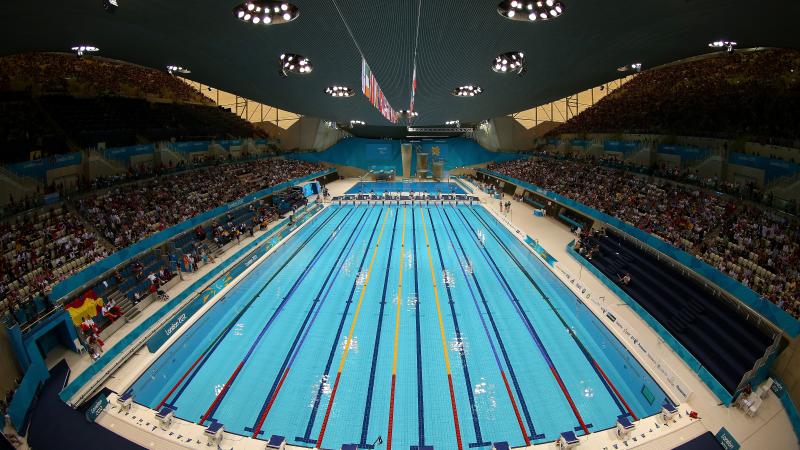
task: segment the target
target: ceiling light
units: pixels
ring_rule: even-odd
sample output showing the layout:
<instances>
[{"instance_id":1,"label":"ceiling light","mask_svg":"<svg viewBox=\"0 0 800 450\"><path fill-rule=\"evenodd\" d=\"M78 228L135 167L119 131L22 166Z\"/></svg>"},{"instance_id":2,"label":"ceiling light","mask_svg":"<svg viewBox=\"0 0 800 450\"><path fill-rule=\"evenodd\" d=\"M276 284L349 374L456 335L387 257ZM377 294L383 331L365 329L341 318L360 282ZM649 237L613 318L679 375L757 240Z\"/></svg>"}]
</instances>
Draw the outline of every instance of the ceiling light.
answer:
<instances>
[{"instance_id":1,"label":"ceiling light","mask_svg":"<svg viewBox=\"0 0 800 450\"><path fill-rule=\"evenodd\" d=\"M351 127L355 125L365 125L365 122L360 120L351 120L350 123Z\"/></svg>"},{"instance_id":2,"label":"ceiling light","mask_svg":"<svg viewBox=\"0 0 800 450\"><path fill-rule=\"evenodd\" d=\"M401 110L397 112L403 117L410 118L416 117L420 114L416 111Z\"/></svg>"},{"instance_id":3,"label":"ceiling light","mask_svg":"<svg viewBox=\"0 0 800 450\"><path fill-rule=\"evenodd\" d=\"M87 52L95 52L99 51L99 48L93 46L87 45L78 45L80 46L75 46L70 49L78 55L76 56L82 56Z\"/></svg>"},{"instance_id":4,"label":"ceiling light","mask_svg":"<svg viewBox=\"0 0 800 450\"><path fill-rule=\"evenodd\" d=\"M456 88L451 91L451 94L458 97L472 97L482 93L482 89L479 86L468 85L462 86Z\"/></svg>"},{"instance_id":5,"label":"ceiling light","mask_svg":"<svg viewBox=\"0 0 800 450\"><path fill-rule=\"evenodd\" d=\"M444 122L446 123L444 124L448 126L452 126L459 127L460 125L460 121L458 120L452 120Z\"/></svg>"},{"instance_id":6,"label":"ceiling light","mask_svg":"<svg viewBox=\"0 0 800 450\"><path fill-rule=\"evenodd\" d=\"M287 23L296 19L299 15L299 11L298 7L290 3L272 0L252 0L234 7L233 13L236 18L242 21L257 24L261 23L266 25Z\"/></svg>"},{"instance_id":7,"label":"ceiling light","mask_svg":"<svg viewBox=\"0 0 800 450\"><path fill-rule=\"evenodd\" d=\"M284 77L290 73L301 74L311 73L312 69L312 62L306 57L295 54L283 53L280 57L279 61L280 73Z\"/></svg>"},{"instance_id":8,"label":"ceiling light","mask_svg":"<svg viewBox=\"0 0 800 450\"><path fill-rule=\"evenodd\" d=\"M333 97L350 97L354 95L354 90L348 87L344 86L333 85L326 88L325 92Z\"/></svg>"},{"instance_id":9,"label":"ceiling light","mask_svg":"<svg viewBox=\"0 0 800 450\"><path fill-rule=\"evenodd\" d=\"M174 65L168 65L167 67L167 71L171 74L177 74L175 73L185 74L192 73L189 69Z\"/></svg>"},{"instance_id":10,"label":"ceiling light","mask_svg":"<svg viewBox=\"0 0 800 450\"><path fill-rule=\"evenodd\" d=\"M642 64L643 63L638 62L623 66L617 68L618 73L619 72L626 72L628 71L641 72Z\"/></svg>"},{"instance_id":11,"label":"ceiling light","mask_svg":"<svg viewBox=\"0 0 800 450\"><path fill-rule=\"evenodd\" d=\"M103 0L103 6L106 12L111 13L115 12L118 7L118 1L116 0Z\"/></svg>"},{"instance_id":12,"label":"ceiling light","mask_svg":"<svg viewBox=\"0 0 800 450\"><path fill-rule=\"evenodd\" d=\"M738 44L734 41L718 40L720 41L715 41L708 44L709 47L716 48L724 48L729 53L734 51L734 49Z\"/></svg>"},{"instance_id":13,"label":"ceiling light","mask_svg":"<svg viewBox=\"0 0 800 450\"><path fill-rule=\"evenodd\" d=\"M546 20L558 17L563 13L565 7L562 1L558 0L550 0L531 2L526 4L522 1L516 0L503 0L497 5L497 10L500 15L513 20L522 21L531 21ZM522 10L525 9L529 12L524 15L515 14L517 10Z\"/></svg>"},{"instance_id":14,"label":"ceiling light","mask_svg":"<svg viewBox=\"0 0 800 450\"><path fill-rule=\"evenodd\" d=\"M492 70L498 73L508 73L521 74L525 71L524 64L524 53L518 51L514 51L501 54L494 58L491 64Z\"/></svg>"}]
</instances>

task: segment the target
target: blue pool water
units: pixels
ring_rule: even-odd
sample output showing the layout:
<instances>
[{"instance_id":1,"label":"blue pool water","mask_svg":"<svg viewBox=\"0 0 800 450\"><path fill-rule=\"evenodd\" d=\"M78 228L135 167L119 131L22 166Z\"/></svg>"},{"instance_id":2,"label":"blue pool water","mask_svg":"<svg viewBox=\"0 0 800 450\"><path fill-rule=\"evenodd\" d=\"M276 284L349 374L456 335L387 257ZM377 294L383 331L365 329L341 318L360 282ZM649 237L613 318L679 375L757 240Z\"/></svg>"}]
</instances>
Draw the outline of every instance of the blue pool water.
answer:
<instances>
[{"instance_id":1,"label":"blue pool water","mask_svg":"<svg viewBox=\"0 0 800 450\"><path fill-rule=\"evenodd\" d=\"M361 182L357 183L345 193L347 194L368 193L374 193L379 195L385 192L413 192L465 194L464 190L457 183L441 182L385 182L377 181L375 182Z\"/></svg>"},{"instance_id":2,"label":"blue pool water","mask_svg":"<svg viewBox=\"0 0 800 450\"><path fill-rule=\"evenodd\" d=\"M562 431L594 432L612 427L620 415L643 417L657 413L666 395L602 324L558 279L483 207L359 205L329 206L244 278L182 335L132 386L136 401L154 409L163 403L176 407L176 416L195 422L221 421L229 432L266 439L272 434L284 435L292 443L304 446L333 448L350 442L369 449L379 436L387 444L391 414L392 447L402 449L425 444L442 449L490 448L493 441L507 441L514 446L555 440Z\"/></svg>"}]
</instances>

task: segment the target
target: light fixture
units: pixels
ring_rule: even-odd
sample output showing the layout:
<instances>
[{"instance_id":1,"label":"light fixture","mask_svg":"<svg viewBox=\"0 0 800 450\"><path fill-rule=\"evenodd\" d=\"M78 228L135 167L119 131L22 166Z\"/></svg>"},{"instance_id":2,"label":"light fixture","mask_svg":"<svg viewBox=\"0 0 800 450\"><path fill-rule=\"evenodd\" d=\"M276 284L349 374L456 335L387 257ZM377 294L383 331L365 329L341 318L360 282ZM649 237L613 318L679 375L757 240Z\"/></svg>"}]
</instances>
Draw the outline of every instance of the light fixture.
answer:
<instances>
[{"instance_id":1,"label":"light fixture","mask_svg":"<svg viewBox=\"0 0 800 450\"><path fill-rule=\"evenodd\" d=\"M87 52L95 52L99 51L99 48L93 46L87 45L78 45L80 46L75 46L70 49L78 55L76 56L82 56Z\"/></svg>"},{"instance_id":2,"label":"light fixture","mask_svg":"<svg viewBox=\"0 0 800 450\"><path fill-rule=\"evenodd\" d=\"M505 74L512 73L522 75L525 70L525 62L524 53L519 51L514 51L512 52L506 52L495 57L491 64L492 70L498 73Z\"/></svg>"},{"instance_id":3,"label":"light fixture","mask_svg":"<svg viewBox=\"0 0 800 450\"><path fill-rule=\"evenodd\" d=\"M482 89L478 86L470 85L462 86L456 88L451 91L451 94L458 97L473 97L482 93Z\"/></svg>"},{"instance_id":4,"label":"light fixture","mask_svg":"<svg viewBox=\"0 0 800 450\"><path fill-rule=\"evenodd\" d=\"M118 7L118 1L116 0L103 0L102 4L106 12L110 13L114 13Z\"/></svg>"},{"instance_id":5,"label":"light fixture","mask_svg":"<svg viewBox=\"0 0 800 450\"><path fill-rule=\"evenodd\" d=\"M618 72L622 72L633 71L638 73L641 72L642 65L640 62L636 62L629 65L625 65L618 68L617 69Z\"/></svg>"},{"instance_id":6,"label":"light fixture","mask_svg":"<svg viewBox=\"0 0 800 450\"><path fill-rule=\"evenodd\" d=\"M326 88L325 91L327 94L333 97L350 97L354 95L354 91L350 88L345 86L340 86L334 85Z\"/></svg>"},{"instance_id":7,"label":"light fixture","mask_svg":"<svg viewBox=\"0 0 800 450\"><path fill-rule=\"evenodd\" d=\"M712 42L707 45L712 48L724 48L728 53L733 52L735 47L737 46L737 42L733 41L720 40Z\"/></svg>"},{"instance_id":8,"label":"light fixture","mask_svg":"<svg viewBox=\"0 0 800 450\"><path fill-rule=\"evenodd\" d=\"M497 13L508 19L527 22L542 21L559 17L564 12L565 8L564 3L558 0L510 0L512 1L503 0L497 7Z\"/></svg>"},{"instance_id":9,"label":"light fixture","mask_svg":"<svg viewBox=\"0 0 800 450\"><path fill-rule=\"evenodd\" d=\"M289 73L300 74L305 74L309 73L314 69L309 58L295 54L285 53L280 55L279 63L281 76L286 77Z\"/></svg>"},{"instance_id":10,"label":"light fixture","mask_svg":"<svg viewBox=\"0 0 800 450\"><path fill-rule=\"evenodd\" d=\"M413 118L418 116L419 114L417 111L401 110L397 112L403 117L408 118Z\"/></svg>"},{"instance_id":11,"label":"light fixture","mask_svg":"<svg viewBox=\"0 0 800 450\"><path fill-rule=\"evenodd\" d=\"M182 74L188 74L192 72L187 68L175 65L167 65L167 70L169 74L173 75L177 73Z\"/></svg>"},{"instance_id":12,"label":"light fixture","mask_svg":"<svg viewBox=\"0 0 800 450\"><path fill-rule=\"evenodd\" d=\"M350 122L350 126L352 127L355 125L365 125L365 122L360 120L351 120Z\"/></svg>"},{"instance_id":13,"label":"light fixture","mask_svg":"<svg viewBox=\"0 0 800 450\"><path fill-rule=\"evenodd\" d=\"M254 24L264 24L264 25L288 23L296 19L299 15L299 11L298 7L290 3L284 1L266 0L249 0L244 3L238 5L233 9L233 13L236 18L242 21Z\"/></svg>"},{"instance_id":14,"label":"light fixture","mask_svg":"<svg viewBox=\"0 0 800 450\"><path fill-rule=\"evenodd\" d=\"M450 120L445 122L445 125L450 126L460 127L460 121L458 120Z\"/></svg>"}]
</instances>

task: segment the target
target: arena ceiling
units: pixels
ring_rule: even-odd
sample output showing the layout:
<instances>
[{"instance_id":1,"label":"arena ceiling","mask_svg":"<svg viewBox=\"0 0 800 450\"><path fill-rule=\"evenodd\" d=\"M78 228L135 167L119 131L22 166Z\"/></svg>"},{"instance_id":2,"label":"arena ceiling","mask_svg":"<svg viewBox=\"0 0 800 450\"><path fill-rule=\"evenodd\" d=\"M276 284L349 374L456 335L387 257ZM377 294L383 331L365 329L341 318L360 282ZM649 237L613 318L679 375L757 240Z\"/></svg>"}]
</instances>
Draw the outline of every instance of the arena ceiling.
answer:
<instances>
[{"instance_id":1,"label":"arena ceiling","mask_svg":"<svg viewBox=\"0 0 800 450\"><path fill-rule=\"evenodd\" d=\"M560 18L532 23L508 20L497 13L498 0L291 0L301 11L298 19L286 24L266 26L237 21L232 12L239 0L119 0L119 8L113 15L104 11L102 0L38 1L11 0L0 3L0 53L5 55L30 51L66 51L76 44L90 44L101 48L100 55L161 69L172 63L192 69L188 78L289 111L341 122L357 119L375 127L390 125L360 92L361 56L345 25L345 21L392 106L397 110L409 108L415 40L419 9L416 110L420 113L414 125L440 125L449 120L472 123L539 105L620 77L616 67L640 61L644 69L711 51L706 43L720 39L736 40L740 47L768 46L800 49L800 35L795 28L800 12L800 2L793 0L651 0L562 0L567 8ZM528 72L523 76L496 74L489 65L497 54L510 51L525 52ZM315 69L309 74L280 77L278 58L285 51L309 57ZM352 87L357 94L349 98L333 98L325 94L325 87L336 84ZM479 85L484 92L476 97L460 98L450 95L455 86Z\"/></svg>"}]
</instances>

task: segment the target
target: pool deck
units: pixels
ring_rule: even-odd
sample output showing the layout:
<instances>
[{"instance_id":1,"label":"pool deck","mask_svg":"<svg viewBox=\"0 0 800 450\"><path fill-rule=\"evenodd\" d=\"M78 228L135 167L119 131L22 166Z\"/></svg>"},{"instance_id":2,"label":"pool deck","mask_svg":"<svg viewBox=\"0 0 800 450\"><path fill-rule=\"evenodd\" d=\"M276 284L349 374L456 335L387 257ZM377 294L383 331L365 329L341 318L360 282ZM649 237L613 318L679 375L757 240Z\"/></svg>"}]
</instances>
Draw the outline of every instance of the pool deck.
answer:
<instances>
[{"instance_id":1,"label":"pool deck","mask_svg":"<svg viewBox=\"0 0 800 450\"><path fill-rule=\"evenodd\" d=\"M565 247L574 237L564 225L552 218L533 216L533 207L512 200L511 212L506 215L499 212L498 201L470 185L488 210L522 239L527 235L532 237L557 260L555 274L563 279L565 273L570 273L601 305L584 301L595 314L599 314L601 306L636 330L638 340L650 349L663 364L667 365L692 393L689 400L678 406L679 415L667 424L657 415L637 421L633 436L624 442L616 437L614 429L599 431L580 438L582 448L609 450L628 448L655 449L671 449L708 431L715 433L723 426L737 439L743 449L797 449L798 445L788 417L777 397L770 391L756 415L750 418L737 408L720 406L717 399L699 378L658 338L657 334L622 301L567 253ZM135 404L128 414L122 414L112 397L110 403L96 422L145 448L164 449L207 448L202 426L175 418L169 432L159 429L154 411ZM140 353L123 365L106 384L108 388L121 393L157 355ZM66 352L50 355L47 362L54 364L65 357L71 368L73 377L92 363L88 356ZM222 441L221 449L264 449L265 441L230 434ZM138 319L108 338L106 346L114 345L122 335L162 305L157 302L148 306ZM341 195L359 181L352 178L333 182L327 186L332 196ZM174 296L212 268L208 265L173 287L169 293ZM652 368L652 363L639 360L668 393L675 392ZM553 442L518 448L545 449L557 448ZM201 314L196 314L171 340L187 329ZM632 354L638 357L629 340L620 339ZM690 419L685 412L698 411L701 420ZM288 445L289 449L307 448Z\"/></svg>"}]
</instances>

